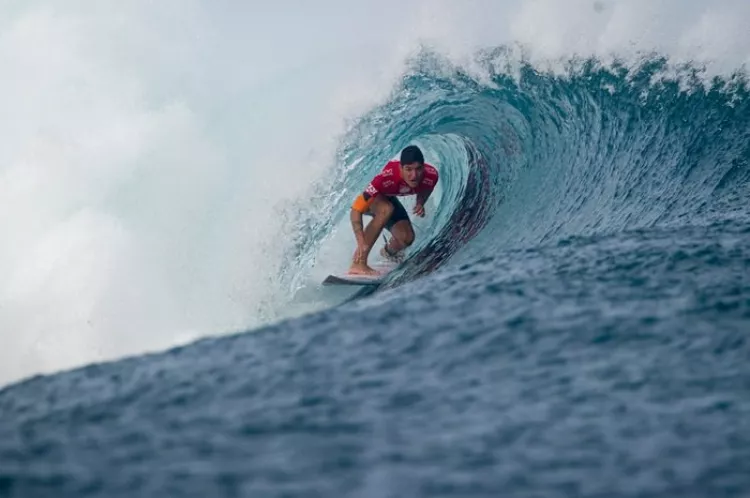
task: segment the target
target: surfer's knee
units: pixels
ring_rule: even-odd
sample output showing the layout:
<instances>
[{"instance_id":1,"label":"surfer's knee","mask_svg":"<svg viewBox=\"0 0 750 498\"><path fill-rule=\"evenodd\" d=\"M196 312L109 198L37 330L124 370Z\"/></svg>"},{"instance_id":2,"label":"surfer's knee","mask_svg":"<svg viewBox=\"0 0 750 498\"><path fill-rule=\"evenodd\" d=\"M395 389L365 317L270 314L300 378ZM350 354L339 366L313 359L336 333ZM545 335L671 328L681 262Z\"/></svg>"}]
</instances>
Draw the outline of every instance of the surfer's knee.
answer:
<instances>
[{"instance_id":1,"label":"surfer's knee","mask_svg":"<svg viewBox=\"0 0 750 498\"><path fill-rule=\"evenodd\" d=\"M371 207L372 213L377 217L390 218L394 211L394 207L392 203L383 198L379 196L376 200Z\"/></svg>"},{"instance_id":2,"label":"surfer's knee","mask_svg":"<svg viewBox=\"0 0 750 498\"><path fill-rule=\"evenodd\" d=\"M415 237L414 232L411 226L407 226L405 230L401 234L401 240L404 245L408 247L413 244Z\"/></svg>"},{"instance_id":3,"label":"surfer's knee","mask_svg":"<svg viewBox=\"0 0 750 498\"><path fill-rule=\"evenodd\" d=\"M400 242L402 246L406 247L411 246L415 239L415 235L413 229L411 225L408 221L403 220L395 224L391 231L392 235Z\"/></svg>"}]
</instances>

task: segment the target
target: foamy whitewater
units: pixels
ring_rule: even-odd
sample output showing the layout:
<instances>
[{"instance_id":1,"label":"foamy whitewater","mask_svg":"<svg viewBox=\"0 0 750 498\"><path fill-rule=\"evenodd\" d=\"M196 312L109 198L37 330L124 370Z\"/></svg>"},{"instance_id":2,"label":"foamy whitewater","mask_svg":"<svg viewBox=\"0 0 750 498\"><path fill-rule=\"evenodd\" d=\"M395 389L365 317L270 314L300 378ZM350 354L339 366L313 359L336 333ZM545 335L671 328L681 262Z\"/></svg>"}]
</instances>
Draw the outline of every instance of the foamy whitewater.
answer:
<instances>
[{"instance_id":1,"label":"foamy whitewater","mask_svg":"<svg viewBox=\"0 0 750 498\"><path fill-rule=\"evenodd\" d=\"M0 329L3 341L0 376L5 382L28 375L165 347L203 336L252 327L286 316L292 289L278 285L283 253L290 240L289 225L299 215L287 207L303 201L317 180L325 181L341 165L335 160L339 137L350 121L388 98L411 56L425 45L483 78L483 70L472 61L477 50L509 44L542 67L562 68L574 56L635 60L652 51L671 57L675 66L688 60L705 69L704 78L735 72L750 59L747 2L643 2L466 2L369 2L356 5L288 3L259 7L200 2L98 2L95 9L87 2L12 1L2 8L0 44L2 116L0 159L0 230L5 234L0 249ZM381 143L372 146L395 151L393 144Z\"/></svg>"},{"instance_id":2,"label":"foamy whitewater","mask_svg":"<svg viewBox=\"0 0 750 498\"><path fill-rule=\"evenodd\" d=\"M743 496L750 491L749 387L750 273L750 91L750 3L743 1L480 1L278 2L262 5L196 1L24 1L5 2L0 14L0 387L0 496ZM383 164L413 142L442 173L405 264L378 290L321 287L326 274L347 269L354 245L347 217L351 201Z\"/></svg>"}]
</instances>

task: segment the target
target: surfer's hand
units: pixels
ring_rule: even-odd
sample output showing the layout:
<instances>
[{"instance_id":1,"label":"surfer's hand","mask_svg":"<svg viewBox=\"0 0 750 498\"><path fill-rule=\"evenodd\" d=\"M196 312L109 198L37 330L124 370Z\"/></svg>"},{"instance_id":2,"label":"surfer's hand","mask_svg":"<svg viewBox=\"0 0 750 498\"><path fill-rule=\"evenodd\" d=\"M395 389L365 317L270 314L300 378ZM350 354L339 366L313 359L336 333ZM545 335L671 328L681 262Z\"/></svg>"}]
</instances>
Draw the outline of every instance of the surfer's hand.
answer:
<instances>
[{"instance_id":1,"label":"surfer's hand","mask_svg":"<svg viewBox=\"0 0 750 498\"><path fill-rule=\"evenodd\" d=\"M416 204L413 209L413 213L418 216L420 217L424 217L425 213L424 205L420 204Z\"/></svg>"}]
</instances>

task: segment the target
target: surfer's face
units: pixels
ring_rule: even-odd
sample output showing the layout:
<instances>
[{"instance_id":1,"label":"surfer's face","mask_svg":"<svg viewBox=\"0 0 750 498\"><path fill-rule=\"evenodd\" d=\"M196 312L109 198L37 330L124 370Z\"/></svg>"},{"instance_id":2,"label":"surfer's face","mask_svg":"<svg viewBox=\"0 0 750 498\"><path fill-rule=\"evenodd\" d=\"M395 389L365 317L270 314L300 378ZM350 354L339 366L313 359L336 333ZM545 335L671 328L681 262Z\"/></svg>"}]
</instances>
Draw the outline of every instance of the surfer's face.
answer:
<instances>
[{"instance_id":1,"label":"surfer's face","mask_svg":"<svg viewBox=\"0 0 750 498\"><path fill-rule=\"evenodd\" d=\"M419 163L415 162L410 164L401 165L401 174L403 179L409 186L413 188L418 186L421 182L424 174L424 164Z\"/></svg>"}]
</instances>

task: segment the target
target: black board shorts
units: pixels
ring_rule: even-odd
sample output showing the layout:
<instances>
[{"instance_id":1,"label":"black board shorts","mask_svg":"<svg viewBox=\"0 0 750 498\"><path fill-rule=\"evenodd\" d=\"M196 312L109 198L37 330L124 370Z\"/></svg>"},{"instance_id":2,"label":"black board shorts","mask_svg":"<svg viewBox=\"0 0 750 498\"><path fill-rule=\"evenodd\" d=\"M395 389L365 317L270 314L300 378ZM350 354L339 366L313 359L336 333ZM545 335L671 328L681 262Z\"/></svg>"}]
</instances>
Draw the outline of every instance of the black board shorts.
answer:
<instances>
[{"instance_id":1,"label":"black board shorts","mask_svg":"<svg viewBox=\"0 0 750 498\"><path fill-rule=\"evenodd\" d=\"M391 216L384 226L390 232L392 227L397 223L401 221L405 220L409 221L409 217L407 212L405 208L398 199L397 197L393 196L383 196L387 200L394 206L394 210ZM368 211L367 215L372 216Z\"/></svg>"}]
</instances>

